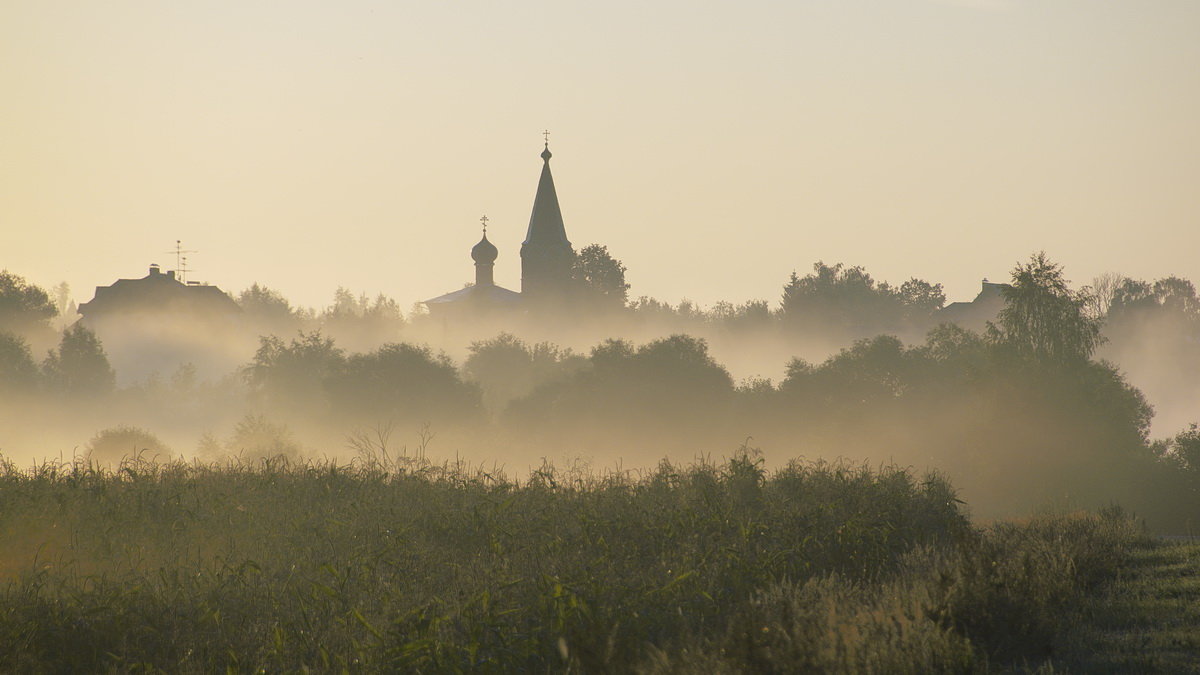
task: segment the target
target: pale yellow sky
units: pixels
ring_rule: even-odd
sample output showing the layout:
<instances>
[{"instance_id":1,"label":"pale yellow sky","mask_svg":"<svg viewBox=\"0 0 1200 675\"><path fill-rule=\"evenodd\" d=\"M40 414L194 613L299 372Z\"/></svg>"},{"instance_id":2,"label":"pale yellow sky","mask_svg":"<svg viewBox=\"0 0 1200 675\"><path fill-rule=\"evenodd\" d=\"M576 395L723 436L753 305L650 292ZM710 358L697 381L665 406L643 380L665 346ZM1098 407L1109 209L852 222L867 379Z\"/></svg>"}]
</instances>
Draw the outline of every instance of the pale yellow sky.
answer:
<instances>
[{"instance_id":1,"label":"pale yellow sky","mask_svg":"<svg viewBox=\"0 0 1200 675\"><path fill-rule=\"evenodd\" d=\"M1175 274L1200 279L1200 3L1193 0L831 0L823 2L395 2L113 1L6 0L0 7L0 266L47 286L66 280L84 301L95 285L140 275L180 238L193 254L194 276L235 292L258 280L308 307L328 304L336 286L392 296L405 305L460 287L474 276L468 253L485 212L498 248L497 283L519 289L519 252L539 172L542 128L551 129L552 163L569 236L577 246L601 242L628 265L632 292L671 301L776 300L788 274L820 260L863 265L878 278L899 283L913 275L944 284L952 300L972 298L982 277L1003 278L1016 262L1043 248L1079 283L1107 270L1148 278Z\"/></svg>"}]
</instances>

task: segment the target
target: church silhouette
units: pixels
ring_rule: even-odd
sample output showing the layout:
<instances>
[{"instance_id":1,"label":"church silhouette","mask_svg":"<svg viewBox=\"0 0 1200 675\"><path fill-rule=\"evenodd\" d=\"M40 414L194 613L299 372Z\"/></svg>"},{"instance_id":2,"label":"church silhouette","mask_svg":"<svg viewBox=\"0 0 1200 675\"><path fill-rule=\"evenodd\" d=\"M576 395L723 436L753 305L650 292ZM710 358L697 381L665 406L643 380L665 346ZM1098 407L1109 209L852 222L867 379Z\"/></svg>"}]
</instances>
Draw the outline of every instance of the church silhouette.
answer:
<instances>
[{"instance_id":1,"label":"church silhouette","mask_svg":"<svg viewBox=\"0 0 1200 675\"><path fill-rule=\"evenodd\" d=\"M543 163L526 236L521 248L521 292L515 292L495 284L493 273L499 251L487 238L487 217L482 217L483 237L470 251L476 269L475 283L468 287L424 301L432 316L440 318L478 317L490 314L537 310L561 305L568 299L575 251L567 238L549 162L552 156L547 141L541 156Z\"/></svg>"}]
</instances>

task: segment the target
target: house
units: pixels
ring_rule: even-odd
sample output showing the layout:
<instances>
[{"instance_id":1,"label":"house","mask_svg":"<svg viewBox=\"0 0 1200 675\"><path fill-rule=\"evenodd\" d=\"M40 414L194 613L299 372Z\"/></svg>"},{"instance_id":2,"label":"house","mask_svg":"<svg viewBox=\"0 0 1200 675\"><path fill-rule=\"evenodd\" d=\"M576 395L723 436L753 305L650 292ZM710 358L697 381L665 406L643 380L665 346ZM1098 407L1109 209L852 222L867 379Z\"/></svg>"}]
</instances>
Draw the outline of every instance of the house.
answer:
<instances>
[{"instance_id":1,"label":"house","mask_svg":"<svg viewBox=\"0 0 1200 675\"><path fill-rule=\"evenodd\" d=\"M985 278L982 282L981 292L970 302L957 302L951 303L940 310L937 315L937 319L941 322L955 323L964 328L975 330L983 330L989 321L995 321L1005 305L1004 291L1012 287L1008 284L1000 283L991 283Z\"/></svg>"},{"instance_id":2,"label":"house","mask_svg":"<svg viewBox=\"0 0 1200 675\"><path fill-rule=\"evenodd\" d=\"M146 318L158 320L185 318L207 321L222 321L236 318L242 311L235 301L217 287L195 282L184 283L177 278L174 271L163 272L157 264L151 264L147 276L137 279L120 279L108 286L98 286L92 300L79 305L80 321L92 328L109 321L126 322L134 318Z\"/></svg>"}]
</instances>

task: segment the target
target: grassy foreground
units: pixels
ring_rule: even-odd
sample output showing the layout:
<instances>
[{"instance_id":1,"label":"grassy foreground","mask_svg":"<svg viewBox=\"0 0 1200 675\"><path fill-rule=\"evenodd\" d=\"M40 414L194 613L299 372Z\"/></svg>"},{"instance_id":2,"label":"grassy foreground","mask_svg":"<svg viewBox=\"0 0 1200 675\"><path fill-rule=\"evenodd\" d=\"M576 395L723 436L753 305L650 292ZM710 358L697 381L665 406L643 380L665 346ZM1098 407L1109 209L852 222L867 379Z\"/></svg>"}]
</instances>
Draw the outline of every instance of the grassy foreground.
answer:
<instances>
[{"instance_id":1,"label":"grassy foreground","mask_svg":"<svg viewBox=\"0 0 1200 675\"><path fill-rule=\"evenodd\" d=\"M721 465L663 466L642 476L600 475L544 467L521 482L481 471L376 458L346 466L269 461L251 467L128 462L115 473L82 463L0 468L0 670L55 672L142 671L186 672L319 670L673 672L946 672L1036 668L1072 651L1073 627L1094 607L1088 604L1121 570L1142 539L1130 520L1119 513L1052 517L972 528L948 484L937 476L917 477L905 470L795 464L768 474L753 454L744 452Z\"/></svg>"},{"instance_id":2,"label":"grassy foreground","mask_svg":"<svg viewBox=\"0 0 1200 675\"><path fill-rule=\"evenodd\" d=\"M1181 673L1200 673L1200 544L1193 541L1178 542L1146 540L1135 548L1117 578L1087 603L1083 613L1085 620L1069 641L1070 651L1063 656L1081 672L1142 673L1160 672Z\"/></svg>"}]
</instances>

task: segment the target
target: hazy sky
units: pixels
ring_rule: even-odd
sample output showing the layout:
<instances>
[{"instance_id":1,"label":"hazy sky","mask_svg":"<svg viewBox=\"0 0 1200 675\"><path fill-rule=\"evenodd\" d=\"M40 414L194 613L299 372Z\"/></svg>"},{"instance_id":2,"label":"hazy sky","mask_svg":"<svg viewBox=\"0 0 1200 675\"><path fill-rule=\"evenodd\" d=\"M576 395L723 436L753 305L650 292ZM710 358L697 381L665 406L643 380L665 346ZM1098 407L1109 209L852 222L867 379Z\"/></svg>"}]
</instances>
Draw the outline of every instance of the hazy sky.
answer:
<instances>
[{"instance_id":1,"label":"hazy sky","mask_svg":"<svg viewBox=\"0 0 1200 675\"><path fill-rule=\"evenodd\" d=\"M0 266L47 286L67 280L79 302L118 277L139 277L181 238L199 278L235 292L258 280L304 306L324 306L338 285L411 303L459 288L474 276L469 254L485 212L499 253L496 282L519 290L519 255L540 168L541 130L551 130L552 163L568 234L575 246L601 242L628 265L633 294L696 301L777 299L788 274L820 260L864 265L876 278L900 283L913 275L945 284L951 300L972 298L982 277L1005 278L1015 262L1042 248L1078 283L1109 270L1147 279L1176 273L1200 282L1200 3L1195 0L936 0L496 2L171 0L90 2L4 0L0 10Z\"/></svg>"}]
</instances>

